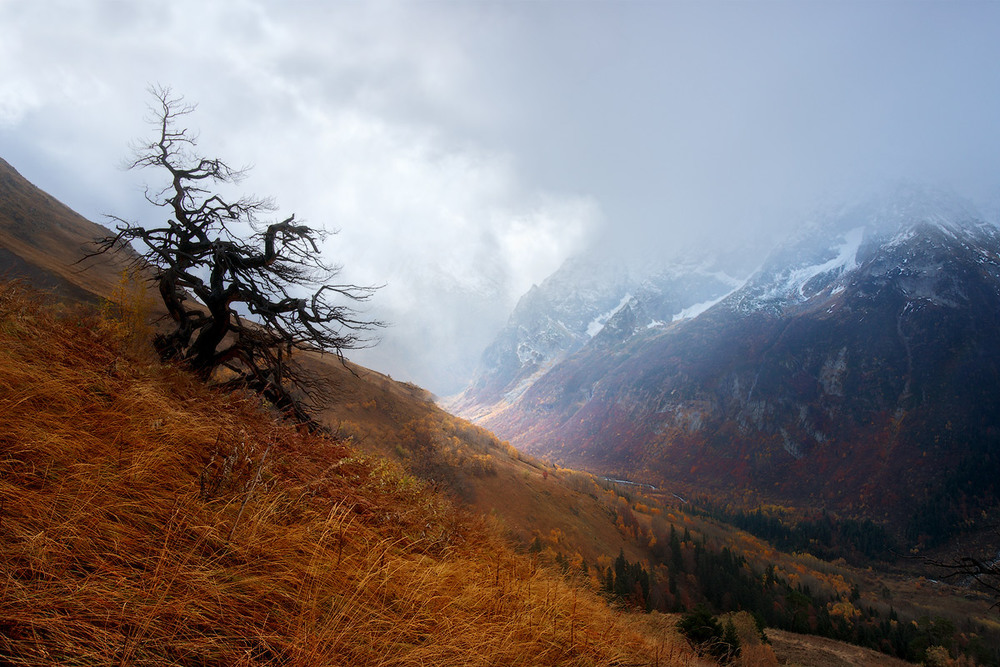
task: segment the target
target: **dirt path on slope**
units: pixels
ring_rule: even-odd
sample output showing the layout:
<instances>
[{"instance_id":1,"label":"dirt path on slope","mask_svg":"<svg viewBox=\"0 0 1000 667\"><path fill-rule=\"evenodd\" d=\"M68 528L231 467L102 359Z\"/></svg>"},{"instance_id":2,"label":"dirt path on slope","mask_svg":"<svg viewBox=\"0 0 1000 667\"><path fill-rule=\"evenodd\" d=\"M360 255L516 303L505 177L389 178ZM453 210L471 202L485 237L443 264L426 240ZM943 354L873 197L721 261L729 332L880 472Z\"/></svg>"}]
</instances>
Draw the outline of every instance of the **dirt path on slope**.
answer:
<instances>
[{"instance_id":1,"label":"dirt path on slope","mask_svg":"<svg viewBox=\"0 0 1000 667\"><path fill-rule=\"evenodd\" d=\"M781 665L808 667L913 667L911 663L868 649L830 639L809 635L801 635L786 631L768 628L766 633L771 642L771 646Z\"/></svg>"}]
</instances>

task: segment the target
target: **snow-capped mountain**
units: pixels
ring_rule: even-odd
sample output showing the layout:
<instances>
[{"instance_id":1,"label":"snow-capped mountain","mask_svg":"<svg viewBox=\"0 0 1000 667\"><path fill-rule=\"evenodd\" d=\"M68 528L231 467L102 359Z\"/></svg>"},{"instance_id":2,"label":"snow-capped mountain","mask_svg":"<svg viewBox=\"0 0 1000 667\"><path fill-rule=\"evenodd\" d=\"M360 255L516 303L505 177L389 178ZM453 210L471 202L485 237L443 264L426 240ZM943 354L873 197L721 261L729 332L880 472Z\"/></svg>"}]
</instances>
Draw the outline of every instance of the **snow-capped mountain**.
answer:
<instances>
[{"instance_id":1,"label":"snow-capped mountain","mask_svg":"<svg viewBox=\"0 0 1000 667\"><path fill-rule=\"evenodd\" d=\"M499 405L515 402L534 382L553 367L589 344L620 343L641 329L657 327L681 318L690 317L729 293L742 282L714 266L708 259L697 264L673 262L667 267L650 264L636 268L622 261L595 254L571 258L555 273L520 299L506 326L485 352L470 387L451 404L454 409L472 415L489 413Z\"/></svg>"},{"instance_id":2,"label":"snow-capped mountain","mask_svg":"<svg viewBox=\"0 0 1000 667\"><path fill-rule=\"evenodd\" d=\"M817 505L890 520L916 538L938 536L951 522L969 519L1000 496L1000 293L1000 232L966 203L951 197L910 188L817 218L779 248L737 290L724 284L671 306L675 315L699 303L685 320L650 310L644 302L626 302L591 341L544 371L509 404L494 410L481 422L528 452L607 474L722 493L753 493L779 502Z\"/></svg>"},{"instance_id":3,"label":"snow-capped mountain","mask_svg":"<svg viewBox=\"0 0 1000 667\"><path fill-rule=\"evenodd\" d=\"M954 239L961 235L972 243L987 247L996 238L996 226L987 222L966 202L948 193L901 185L892 192L857 205L829 213L810 222L793 238L771 253L764 265L752 276L731 305L745 310L770 309L776 313L786 308L836 294L847 288L857 269L873 260L877 254L882 253L881 265L888 270L898 260L899 268L909 274L914 273L915 267L907 265L911 258L891 252L921 234L942 234Z\"/></svg>"}]
</instances>

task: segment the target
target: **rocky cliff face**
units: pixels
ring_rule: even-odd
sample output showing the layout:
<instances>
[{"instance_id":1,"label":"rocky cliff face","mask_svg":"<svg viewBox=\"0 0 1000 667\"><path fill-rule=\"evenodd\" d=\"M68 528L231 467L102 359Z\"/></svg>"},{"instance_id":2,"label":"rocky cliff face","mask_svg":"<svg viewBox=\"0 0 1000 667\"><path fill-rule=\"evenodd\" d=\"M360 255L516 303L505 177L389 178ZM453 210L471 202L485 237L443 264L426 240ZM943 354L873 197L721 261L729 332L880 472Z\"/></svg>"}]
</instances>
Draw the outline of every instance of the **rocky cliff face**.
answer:
<instances>
[{"instance_id":1,"label":"rocky cliff face","mask_svg":"<svg viewBox=\"0 0 1000 667\"><path fill-rule=\"evenodd\" d=\"M740 287L693 317L673 321L628 302L605 326L603 332L541 374L525 391L482 421L521 448L568 464L655 482L732 494L747 491L782 502L828 506L855 513L891 519L917 536L941 529L914 517L915 506L934 523L962 520L996 497L997 443L1000 433L1000 233L967 206L948 197L908 191L835 213L814 223L779 249Z\"/></svg>"}]
</instances>

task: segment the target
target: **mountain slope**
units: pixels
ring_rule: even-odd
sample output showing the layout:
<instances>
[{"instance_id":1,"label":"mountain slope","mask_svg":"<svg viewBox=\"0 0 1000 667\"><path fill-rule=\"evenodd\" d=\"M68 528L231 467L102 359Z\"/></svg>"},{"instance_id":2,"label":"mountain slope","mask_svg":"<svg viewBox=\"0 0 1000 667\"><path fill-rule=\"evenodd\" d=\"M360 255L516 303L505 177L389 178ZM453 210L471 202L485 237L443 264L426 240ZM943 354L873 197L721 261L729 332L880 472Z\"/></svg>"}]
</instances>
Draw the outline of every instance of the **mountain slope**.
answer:
<instances>
[{"instance_id":1,"label":"mountain slope","mask_svg":"<svg viewBox=\"0 0 1000 667\"><path fill-rule=\"evenodd\" d=\"M75 309L63 320L37 310L35 298L3 311L4 352L15 361L0 366L9 376L0 386L8 439L0 438L10 470L0 476L0 545L11 598L3 599L0 657L22 664L50 664L54 655L95 662L241 664L467 664L471 655L499 664L695 664L691 651L672 628L676 615L625 615L592 605L592 592L618 573L614 555L651 575L649 596L627 604L669 610L710 600L719 611L732 610L733 595L718 597L705 563L736 567L741 583L759 587L769 566L767 609L784 626L830 633L814 621L842 608L853 581L862 586L865 603L881 607L842 631L867 645L897 653L870 633L890 610L877 601L881 583L868 583L848 568L779 553L752 537L685 511L674 497L644 498L632 487L541 464L480 429L439 410L424 390L366 369L311 357L309 365L332 380L323 417L338 437L333 441L307 436L262 417L255 401L219 396L174 370L163 369L143 358L131 324L109 322ZM587 344L610 347L653 330L645 299L621 306ZM814 593L805 603L809 623L803 626L783 593L807 576ZM748 646L754 664L776 664L770 648ZM485 526L458 507L490 515ZM675 527L680 537L677 563L670 546ZM36 248L58 254L59 244L41 241ZM510 544L531 545L528 555L512 553ZM956 619L979 614L962 607ZM107 612L95 622L91 608ZM542 564L560 568L555 578ZM83 414L82 432L72 430Z\"/></svg>"},{"instance_id":2,"label":"mountain slope","mask_svg":"<svg viewBox=\"0 0 1000 667\"><path fill-rule=\"evenodd\" d=\"M131 355L114 322L77 313L62 320L39 306L39 296L10 285L0 285L0 579L0 663L23 665L77 664L324 665L467 665L471 655L490 665L597 665L651 661L665 643L672 646L673 664L685 664L691 653L681 641L618 616L600 598L514 552L498 532L379 458L362 457L343 443L304 433L265 414L254 397L215 393L189 375Z\"/></svg>"},{"instance_id":3,"label":"mountain slope","mask_svg":"<svg viewBox=\"0 0 1000 667\"><path fill-rule=\"evenodd\" d=\"M298 360L320 379L318 419L359 451L385 457L479 513L498 515L515 537L526 545L536 533L575 536L573 549L591 562L622 549L633 559L641 554L621 536L603 505L566 487L530 458L524 457L491 434L439 409L426 390L351 363L342 364L335 355L304 355ZM0 160L0 256L16 257L18 264L7 264L13 274L68 301L90 301L117 296L122 260L111 253L88 261L86 270L77 264L92 240L107 234L108 230L81 217L22 178L10 165ZM163 308L155 303L137 310L155 313ZM141 298L141 290L128 289L127 298Z\"/></svg>"},{"instance_id":4,"label":"mountain slope","mask_svg":"<svg viewBox=\"0 0 1000 667\"><path fill-rule=\"evenodd\" d=\"M1000 419L995 409L1000 391L1000 234L960 205L915 194L841 212L775 253L744 286L698 317L641 332L621 346L587 346L537 380L516 403L481 422L526 450L569 464L685 488L700 487L735 495L748 488L767 498L793 504L817 504L909 525L912 538L940 534L948 521L970 519L998 496L993 484ZM924 503L922 513L943 502L948 506L922 524L911 515L914 504Z\"/></svg>"},{"instance_id":5,"label":"mountain slope","mask_svg":"<svg viewBox=\"0 0 1000 667\"><path fill-rule=\"evenodd\" d=\"M97 297L110 295L125 264L120 258L108 256L84 259L93 249L90 245L93 241L108 234L108 229L87 220L26 180L8 163L0 157L0 276L25 279L34 286L76 300L92 301Z\"/></svg>"},{"instance_id":6,"label":"mountain slope","mask_svg":"<svg viewBox=\"0 0 1000 667\"><path fill-rule=\"evenodd\" d=\"M712 262L646 262L638 268L628 266L624 261L599 254L590 254L570 259L539 286L535 286L519 300L506 326L484 353L472 383L461 395L445 402L448 408L466 416L481 416L518 399L530 386L550 369L590 343L618 344L644 328L691 316L692 310L729 292L741 282L719 270Z\"/></svg>"}]
</instances>

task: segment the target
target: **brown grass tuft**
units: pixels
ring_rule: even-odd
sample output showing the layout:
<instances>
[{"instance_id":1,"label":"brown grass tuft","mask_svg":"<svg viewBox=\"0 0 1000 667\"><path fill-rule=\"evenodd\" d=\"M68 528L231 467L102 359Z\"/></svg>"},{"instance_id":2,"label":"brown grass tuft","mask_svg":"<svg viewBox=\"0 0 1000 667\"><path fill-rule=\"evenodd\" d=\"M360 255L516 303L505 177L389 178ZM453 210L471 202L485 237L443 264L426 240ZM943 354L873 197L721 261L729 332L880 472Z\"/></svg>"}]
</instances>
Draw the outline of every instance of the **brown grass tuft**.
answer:
<instances>
[{"instance_id":1,"label":"brown grass tuft","mask_svg":"<svg viewBox=\"0 0 1000 667\"><path fill-rule=\"evenodd\" d=\"M58 314L16 283L0 286L0 662L13 665L678 665L696 663L681 640L638 619L612 610L601 600L511 550L494 525L463 512L385 459L360 456L343 444L274 421L253 396L218 394L176 368L162 366L135 352L134 333L84 310Z\"/></svg>"}]
</instances>

